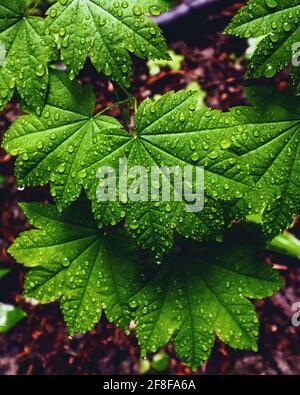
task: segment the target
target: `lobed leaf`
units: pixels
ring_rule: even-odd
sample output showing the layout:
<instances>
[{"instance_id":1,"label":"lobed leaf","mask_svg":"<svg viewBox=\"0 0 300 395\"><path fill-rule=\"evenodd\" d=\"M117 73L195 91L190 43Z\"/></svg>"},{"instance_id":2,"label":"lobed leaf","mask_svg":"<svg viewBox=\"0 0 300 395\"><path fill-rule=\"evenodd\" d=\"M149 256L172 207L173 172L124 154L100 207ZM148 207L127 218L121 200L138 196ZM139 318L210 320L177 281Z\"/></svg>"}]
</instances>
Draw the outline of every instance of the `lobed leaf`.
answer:
<instances>
[{"instance_id":1,"label":"lobed leaf","mask_svg":"<svg viewBox=\"0 0 300 395\"><path fill-rule=\"evenodd\" d=\"M256 236L260 233L258 228L242 233L239 226L226 237L224 244L195 244L187 243L178 254L174 254L169 257L168 262L162 265L153 279L136 295L132 298L130 303L131 307L136 309L137 336L143 355L155 351L170 341L174 344L175 350L181 359L195 370L209 357L216 336L233 348L257 349L258 321L254 308L247 298L258 299L270 296L282 286L282 282L275 270L265 264L259 255L263 240Z\"/></svg>"},{"instance_id":2,"label":"lobed leaf","mask_svg":"<svg viewBox=\"0 0 300 395\"><path fill-rule=\"evenodd\" d=\"M130 85L129 80L131 73L131 59L129 52L134 54L141 58L158 59L169 59L164 38L160 30L154 22L144 14L151 14L157 15L161 11L166 9L167 1L159 0L152 0L148 1L142 0L112 1L108 0L59 0L48 11L47 25L51 32L60 38L60 46L61 58L64 62L71 77L75 77L84 65L88 53L92 62L97 70L105 73L107 77L112 77L118 84L126 87Z\"/></svg>"},{"instance_id":3,"label":"lobed leaf","mask_svg":"<svg viewBox=\"0 0 300 395\"><path fill-rule=\"evenodd\" d=\"M207 243L183 242L177 252L173 251L162 265L149 278L149 267L141 259L136 248L122 230L107 234L98 230L86 201L82 198L62 214L57 213L55 207L33 203L21 205L34 229L21 234L9 251L17 260L31 269L26 276L25 295L45 303L59 299L70 333L83 333L91 329L99 320L104 309L109 320L127 330L132 318L137 326L136 332L143 355L155 351L171 340L174 344L176 352L184 362L195 369L208 358L216 336L234 348L249 348L255 350L258 331L258 321L253 307L248 298L254 299L269 297L283 285L277 271L264 263L260 253L265 245L258 226L234 226L226 236L223 243Z\"/></svg>"},{"instance_id":4,"label":"lobed leaf","mask_svg":"<svg viewBox=\"0 0 300 395\"><path fill-rule=\"evenodd\" d=\"M40 113L43 107L48 86L49 73L48 70L48 64L56 59L56 46L52 37L45 34L45 23L43 19L38 17L27 15L26 0L1 0L0 5L0 31L1 57L4 63L0 65L0 109L3 109L7 103L12 97L15 89L24 101L27 107L36 112Z\"/></svg>"},{"instance_id":5,"label":"lobed leaf","mask_svg":"<svg viewBox=\"0 0 300 395\"><path fill-rule=\"evenodd\" d=\"M255 78L263 76L272 77L279 71L290 63L295 52L294 45L300 42L299 16L300 8L300 0L287 0L283 1L275 0L250 0L246 6L235 16L226 31L229 34L245 38L254 37L265 36L259 44L250 64L249 68L248 77ZM295 82L296 88L299 81L298 77Z\"/></svg>"},{"instance_id":6,"label":"lobed leaf","mask_svg":"<svg viewBox=\"0 0 300 395\"><path fill-rule=\"evenodd\" d=\"M199 240L208 239L220 233L224 223L221 205L219 201L240 198L249 187L246 172L233 168L241 151L241 146L238 141L241 137L235 120L231 115L203 108L199 93L186 91L164 95L157 103L147 99L140 107L136 115L136 131L132 136L113 118L93 114L95 103L94 95L89 87L82 87L78 82L71 82L65 74L57 71L52 71L49 96L41 117L32 114L19 119L11 126L4 139L3 147L13 155L18 155L16 166L16 173L19 185L43 185L50 182L52 195L56 198L58 208L62 210L79 197L83 183L93 204L94 213L101 227L114 225L125 217L129 230L137 239L141 246L151 249L161 255L170 249L173 243L174 227L184 236ZM119 161L123 158L128 158L128 166L143 165L148 171L155 165L172 167L188 165L192 167L204 166L206 194L204 208L201 212L190 213L186 211L187 202L152 202L128 202L127 198L105 203L97 201L97 190L99 183L96 171L102 166L112 166L117 172L118 178ZM174 188L170 191L173 197Z\"/></svg>"},{"instance_id":7,"label":"lobed leaf","mask_svg":"<svg viewBox=\"0 0 300 395\"><path fill-rule=\"evenodd\" d=\"M131 315L127 300L140 288L142 281L141 275L143 266L138 259L138 254L135 247L123 231L117 231L112 234L107 234L99 230L90 214L89 205L85 200L79 200L62 214L57 213L55 206L47 206L35 203L23 204L22 207L30 222L36 229L22 233L9 250L12 255L26 266L32 268L26 277L25 288L25 295L38 300L42 303L48 303L59 299L66 323L71 334L84 333L92 329L100 319L104 310L108 319L128 331Z\"/></svg>"}]
</instances>

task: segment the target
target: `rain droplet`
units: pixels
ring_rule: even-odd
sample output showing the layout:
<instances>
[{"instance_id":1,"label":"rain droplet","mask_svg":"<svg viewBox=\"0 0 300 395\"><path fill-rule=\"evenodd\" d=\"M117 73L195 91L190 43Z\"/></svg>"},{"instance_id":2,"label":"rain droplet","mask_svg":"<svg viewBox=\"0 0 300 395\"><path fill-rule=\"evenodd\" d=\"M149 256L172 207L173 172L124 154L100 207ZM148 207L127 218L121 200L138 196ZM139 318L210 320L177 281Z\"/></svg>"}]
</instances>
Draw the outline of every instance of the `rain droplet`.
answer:
<instances>
[{"instance_id":1,"label":"rain droplet","mask_svg":"<svg viewBox=\"0 0 300 395\"><path fill-rule=\"evenodd\" d=\"M140 7L136 6L134 6L133 9L133 13L137 16L138 16L142 15L142 11Z\"/></svg>"},{"instance_id":2,"label":"rain droplet","mask_svg":"<svg viewBox=\"0 0 300 395\"><path fill-rule=\"evenodd\" d=\"M57 171L60 173L64 173L65 171L65 163L63 163L59 164L59 166L57 167Z\"/></svg>"},{"instance_id":3,"label":"rain droplet","mask_svg":"<svg viewBox=\"0 0 300 395\"><path fill-rule=\"evenodd\" d=\"M149 11L151 15L156 16L160 15L160 11L159 7L152 5L154 6L151 6L149 7Z\"/></svg>"},{"instance_id":4,"label":"rain droplet","mask_svg":"<svg viewBox=\"0 0 300 395\"><path fill-rule=\"evenodd\" d=\"M129 227L131 230L135 230L138 229L139 225L138 221L137 220L133 220L129 225Z\"/></svg>"},{"instance_id":5,"label":"rain droplet","mask_svg":"<svg viewBox=\"0 0 300 395\"><path fill-rule=\"evenodd\" d=\"M43 65L44 64L39 64L36 69L36 71L35 71L37 76L41 77L45 75L45 69Z\"/></svg>"},{"instance_id":6,"label":"rain droplet","mask_svg":"<svg viewBox=\"0 0 300 395\"><path fill-rule=\"evenodd\" d=\"M266 5L270 8L276 8L278 6L278 2L275 0L266 0Z\"/></svg>"}]
</instances>

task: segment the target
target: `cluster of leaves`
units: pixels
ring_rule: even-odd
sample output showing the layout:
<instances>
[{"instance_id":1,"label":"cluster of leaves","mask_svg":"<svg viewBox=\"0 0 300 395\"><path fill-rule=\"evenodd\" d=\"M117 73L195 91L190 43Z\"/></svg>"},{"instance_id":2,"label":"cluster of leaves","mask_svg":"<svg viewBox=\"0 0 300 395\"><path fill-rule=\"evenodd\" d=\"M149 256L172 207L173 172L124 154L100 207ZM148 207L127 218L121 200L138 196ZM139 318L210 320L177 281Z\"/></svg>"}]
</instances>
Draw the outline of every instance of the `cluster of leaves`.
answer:
<instances>
[{"instance_id":1,"label":"cluster of leaves","mask_svg":"<svg viewBox=\"0 0 300 395\"><path fill-rule=\"evenodd\" d=\"M128 133L116 119L100 114L94 115L95 98L90 86L82 87L78 82L69 80L67 74L52 70L50 78L50 89L46 104L40 117L34 113L19 118L9 129L4 139L3 146L11 155L17 155L16 174L19 185L24 187L51 184L51 191L60 211L66 208L79 197L84 187L93 205L93 212L100 228L111 226L125 219L129 231L142 247L150 249L160 255L169 251L173 244L174 227L183 236L199 241L210 239L221 233L228 222L224 214L224 204L230 205L230 218L244 219L249 214L263 213L263 229L268 238L273 238L290 225L297 213L300 202L299 192L297 186L299 182L299 142L298 131L300 116L296 111L300 101L289 94L281 94L266 88L253 88L248 90L248 96L254 106L235 108L227 113L212 110L202 106L198 109L199 93L190 91L170 92L157 101L148 99L141 104L135 115L135 133ZM102 166L112 166L118 172L119 159L128 158L128 167L142 164L150 172L152 165L173 167L180 166L205 166L205 207L200 213L186 212L186 202L129 202L126 196L119 202L102 202L97 199L97 189L99 182L95 172Z\"/></svg>"},{"instance_id":2,"label":"cluster of leaves","mask_svg":"<svg viewBox=\"0 0 300 395\"><path fill-rule=\"evenodd\" d=\"M28 108L39 114L43 108L48 86L49 72L49 65L60 57L65 64L71 78L74 78L83 67L88 53L97 70L103 72L121 85L128 87L131 70L131 61L129 51L142 58L154 59L169 59L165 42L160 30L157 26L147 15L157 15L171 5L169 0L129 0L123 1L97 0L59 0L49 8L46 19L29 14L35 9L25 0L0 0L0 41L5 56L4 63L0 70L0 109L4 108L16 89L24 103Z\"/></svg>"},{"instance_id":3,"label":"cluster of leaves","mask_svg":"<svg viewBox=\"0 0 300 395\"><path fill-rule=\"evenodd\" d=\"M195 370L209 355L216 335L234 348L256 349L258 322L253 306L248 299L269 297L283 285L276 271L264 263L262 252L267 242L291 224L300 207L299 181L300 153L299 147L300 101L290 92L283 94L269 88L250 88L247 93L251 106L239 107L225 113L204 107L200 92L186 90L167 93L157 101L148 99L141 103L135 114L135 131L130 131L114 118L95 112L95 96L91 88L71 79L82 69L88 53L96 68L112 78L124 88L128 87L131 66L129 52L148 58L167 58L168 54L160 29L144 14L156 14L167 6L167 0L143 1L61 0L50 7L41 38L45 54L51 48L66 63L68 73L47 68L50 56L43 63L45 94L43 102L32 106L26 95L22 95L22 84L17 76L14 84L30 111L12 124L4 139L3 147L16 158L16 175L19 186L50 185L56 205L22 204L23 209L34 229L22 234L10 249L10 253L20 262L31 269L26 278L25 295L46 303L59 299L70 333L83 333L93 328L104 311L108 319L128 331L132 319L137 325L136 332L143 355L157 350L171 340L180 358ZM119 201L101 202L97 199L97 171L102 165L115 168L117 180L121 179L119 160L126 157L129 167L142 164L150 174L152 166L179 168L189 165L194 169L204 166L205 200L202 212L187 212L185 201L162 202L161 184L147 186L158 190L159 201L132 202L124 195ZM262 216L262 225L231 225L234 219L244 220L253 214ZM5 24L10 20L5 13L12 11L9 1L0 0L3 10ZM15 71L6 62L0 71L14 76ZM25 46L24 60L32 65ZM2 31L7 35L10 29L5 25ZM16 23L28 24L27 17ZM46 45L46 36L55 43ZM30 52L40 46L33 43ZM12 17L10 27L17 21Z\"/></svg>"},{"instance_id":4,"label":"cluster of leaves","mask_svg":"<svg viewBox=\"0 0 300 395\"><path fill-rule=\"evenodd\" d=\"M258 240L259 229L232 229L226 236L226 241L222 244L214 242L204 244L185 242L175 251L168 255L162 266L151 265L149 259L143 259L133 241L121 230L106 233L98 228L94 219L87 209L87 203L83 198L60 214L54 206L46 206L34 203L21 205L24 211L35 230L23 233L10 249L10 253L27 267L32 268L26 278L25 295L45 303L60 299L62 309L71 334L87 332L98 322L104 309L108 319L128 331L131 319L137 322L137 335L143 355L155 351L169 341L173 341L176 351L183 361L195 369L209 356L214 340L214 333L233 347L256 349L256 338L258 334L258 322L253 306L245 297L256 298L268 297L281 287L282 283L276 271L265 264L260 256L263 240Z\"/></svg>"}]
</instances>

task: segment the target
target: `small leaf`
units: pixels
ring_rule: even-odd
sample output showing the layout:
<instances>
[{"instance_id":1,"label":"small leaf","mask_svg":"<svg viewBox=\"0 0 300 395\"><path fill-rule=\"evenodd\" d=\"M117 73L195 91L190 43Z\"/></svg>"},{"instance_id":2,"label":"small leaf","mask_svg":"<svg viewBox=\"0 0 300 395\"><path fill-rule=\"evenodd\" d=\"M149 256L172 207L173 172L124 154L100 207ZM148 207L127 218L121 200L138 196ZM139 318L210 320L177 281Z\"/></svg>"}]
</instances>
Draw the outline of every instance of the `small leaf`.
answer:
<instances>
[{"instance_id":1,"label":"small leaf","mask_svg":"<svg viewBox=\"0 0 300 395\"><path fill-rule=\"evenodd\" d=\"M268 77L274 77L276 73L291 63L295 51L293 45L300 42L299 18L300 4L300 0L287 0L283 1L277 0L250 0L239 12L234 18L226 30L228 34L245 38L264 36L260 42L251 60L248 75L249 78L255 78L263 76ZM299 84L298 76L295 85Z\"/></svg>"},{"instance_id":2,"label":"small leaf","mask_svg":"<svg viewBox=\"0 0 300 395\"><path fill-rule=\"evenodd\" d=\"M270 242L269 243L268 242L267 249L278 254L284 255L295 259L300 259L300 240L293 235L293 234L286 231L282 234L276 237Z\"/></svg>"},{"instance_id":3,"label":"small leaf","mask_svg":"<svg viewBox=\"0 0 300 395\"><path fill-rule=\"evenodd\" d=\"M171 60L149 60L147 63L150 75L152 76L156 75L160 73L162 67L166 67L174 71L178 71L181 69L182 61L184 60L184 56L176 54L173 50L169 50L168 52L171 58Z\"/></svg>"},{"instance_id":4,"label":"small leaf","mask_svg":"<svg viewBox=\"0 0 300 395\"><path fill-rule=\"evenodd\" d=\"M45 34L45 22L42 18L26 15L26 0L1 0L0 9L0 42L3 53L4 61L0 66L0 109L3 109L7 103L12 97L15 89L17 90L27 107L38 113L42 110L47 92L49 75L48 72L48 63L56 59L56 47L54 41L50 36Z\"/></svg>"},{"instance_id":5,"label":"small leaf","mask_svg":"<svg viewBox=\"0 0 300 395\"><path fill-rule=\"evenodd\" d=\"M266 236L270 240L282 233L293 221L298 214L300 207L299 178L300 170L300 133L299 129L300 115L299 107L300 101L291 92L279 93L274 89L257 87L248 89L248 99L253 103L253 107L244 107L233 109L241 129L245 129L244 155L240 157L239 166L243 168L248 168L250 176L254 178L255 184L253 190L243 196L236 204L233 211L235 216L240 219L250 214L263 213L263 228Z\"/></svg>"}]
</instances>

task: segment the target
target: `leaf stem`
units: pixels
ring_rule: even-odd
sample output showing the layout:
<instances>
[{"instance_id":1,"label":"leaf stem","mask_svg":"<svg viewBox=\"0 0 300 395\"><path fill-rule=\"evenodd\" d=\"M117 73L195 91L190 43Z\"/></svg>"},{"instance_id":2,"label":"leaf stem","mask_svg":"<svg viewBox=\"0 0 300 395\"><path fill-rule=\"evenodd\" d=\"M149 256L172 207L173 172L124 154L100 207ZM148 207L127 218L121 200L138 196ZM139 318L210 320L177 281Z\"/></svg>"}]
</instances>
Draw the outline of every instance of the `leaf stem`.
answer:
<instances>
[{"instance_id":1,"label":"leaf stem","mask_svg":"<svg viewBox=\"0 0 300 395\"><path fill-rule=\"evenodd\" d=\"M36 10L39 5L39 0L27 0L26 5L25 14L29 16L31 16L34 11Z\"/></svg>"},{"instance_id":2,"label":"leaf stem","mask_svg":"<svg viewBox=\"0 0 300 395\"><path fill-rule=\"evenodd\" d=\"M119 108L120 108L121 115L124 125L129 132L130 120L130 105L126 105L133 100L133 96L131 94L127 89L122 86L115 84L115 94ZM127 99L123 99L125 94L126 98Z\"/></svg>"},{"instance_id":3,"label":"leaf stem","mask_svg":"<svg viewBox=\"0 0 300 395\"><path fill-rule=\"evenodd\" d=\"M120 106L129 102L134 98L131 97L126 99L125 99L121 101L119 101L115 103L110 106L107 107L100 111L99 114L100 115L115 108Z\"/></svg>"},{"instance_id":4,"label":"leaf stem","mask_svg":"<svg viewBox=\"0 0 300 395\"><path fill-rule=\"evenodd\" d=\"M299 240L292 234L287 231L273 239L272 241L268 243L267 248L267 250L284 255L297 259L300 259L300 240Z\"/></svg>"}]
</instances>

